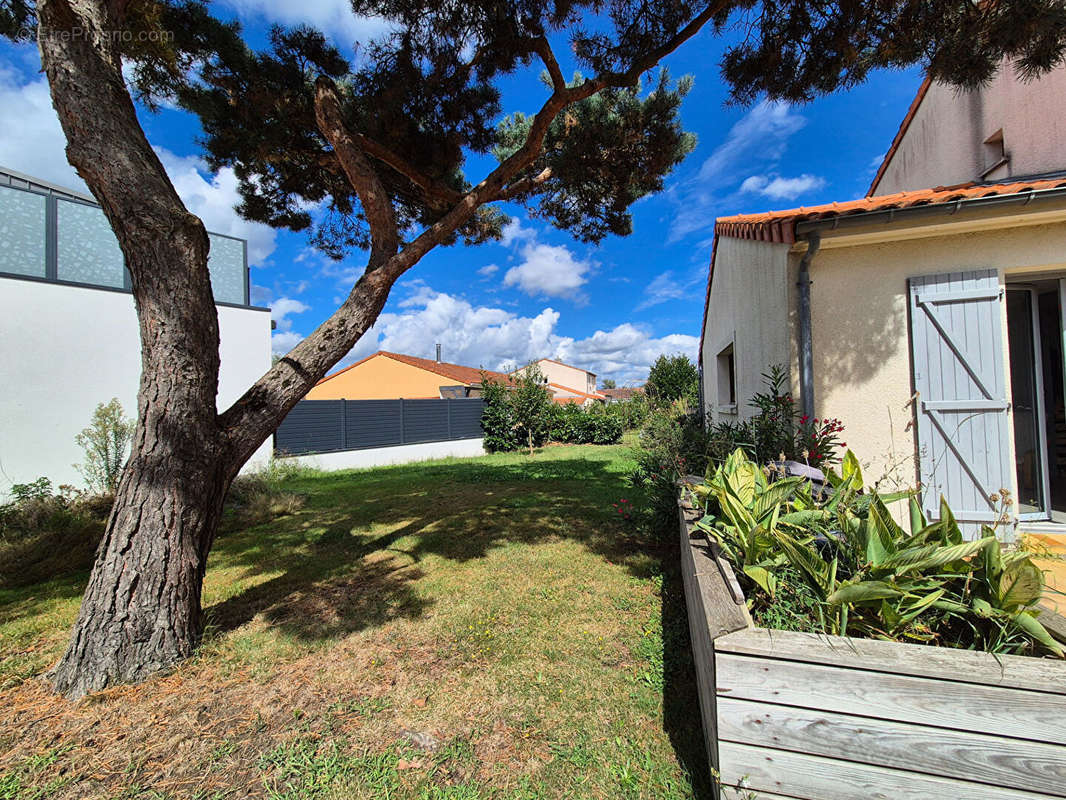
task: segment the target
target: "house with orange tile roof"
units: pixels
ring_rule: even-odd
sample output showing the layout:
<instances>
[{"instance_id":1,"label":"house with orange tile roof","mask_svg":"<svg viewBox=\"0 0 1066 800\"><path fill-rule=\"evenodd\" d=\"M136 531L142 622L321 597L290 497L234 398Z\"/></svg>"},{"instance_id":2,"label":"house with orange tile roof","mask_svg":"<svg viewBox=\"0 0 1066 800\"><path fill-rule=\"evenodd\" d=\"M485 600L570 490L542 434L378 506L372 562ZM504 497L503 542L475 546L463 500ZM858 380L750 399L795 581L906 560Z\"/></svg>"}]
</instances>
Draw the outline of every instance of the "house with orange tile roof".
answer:
<instances>
[{"instance_id":1,"label":"house with orange tile roof","mask_svg":"<svg viewBox=\"0 0 1066 800\"><path fill-rule=\"evenodd\" d=\"M606 402L607 398L596 389L596 374L582 368L574 366L549 358L541 358L511 373L516 375L533 365L537 366L545 378L547 387L551 392L555 403L561 405L575 404L586 406Z\"/></svg>"},{"instance_id":2,"label":"house with orange tile roof","mask_svg":"<svg viewBox=\"0 0 1066 800\"><path fill-rule=\"evenodd\" d=\"M305 398L311 400L345 400L459 398L479 397L483 374L500 381L510 381L509 376L503 373L440 361L439 356L436 360L383 351L379 351L323 378L311 390Z\"/></svg>"},{"instance_id":3,"label":"house with orange tile roof","mask_svg":"<svg viewBox=\"0 0 1066 800\"><path fill-rule=\"evenodd\" d=\"M754 412L747 402L762 387L761 375L774 363L787 366L794 395L807 416L840 418L848 447L864 462L869 483L885 475L896 486L920 486L923 508L935 519L943 496L970 533L1000 514L995 497L1003 487L1014 493L1012 513L1027 529L1066 532L1066 413L1063 387L1066 322L1066 67L1026 83L1006 69L987 87L964 93L927 81L921 87L865 198L811 207L723 217L716 221L705 307L700 358L702 405L710 420L739 420Z\"/></svg>"}]
</instances>

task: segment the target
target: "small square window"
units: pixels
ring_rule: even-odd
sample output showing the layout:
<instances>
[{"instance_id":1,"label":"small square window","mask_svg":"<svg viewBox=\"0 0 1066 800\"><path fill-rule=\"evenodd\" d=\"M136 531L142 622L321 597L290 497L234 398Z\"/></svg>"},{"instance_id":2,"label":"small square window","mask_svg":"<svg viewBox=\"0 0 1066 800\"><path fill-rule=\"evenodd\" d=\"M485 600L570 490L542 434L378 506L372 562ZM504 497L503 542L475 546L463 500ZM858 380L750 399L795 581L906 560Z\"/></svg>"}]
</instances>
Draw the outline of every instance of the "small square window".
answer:
<instances>
[{"instance_id":1,"label":"small square window","mask_svg":"<svg viewBox=\"0 0 1066 800\"><path fill-rule=\"evenodd\" d=\"M717 376L718 392L717 401L719 406L727 405L736 406L736 385L735 372L734 349L732 343L717 355Z\"/></svg>"}]
</instances>

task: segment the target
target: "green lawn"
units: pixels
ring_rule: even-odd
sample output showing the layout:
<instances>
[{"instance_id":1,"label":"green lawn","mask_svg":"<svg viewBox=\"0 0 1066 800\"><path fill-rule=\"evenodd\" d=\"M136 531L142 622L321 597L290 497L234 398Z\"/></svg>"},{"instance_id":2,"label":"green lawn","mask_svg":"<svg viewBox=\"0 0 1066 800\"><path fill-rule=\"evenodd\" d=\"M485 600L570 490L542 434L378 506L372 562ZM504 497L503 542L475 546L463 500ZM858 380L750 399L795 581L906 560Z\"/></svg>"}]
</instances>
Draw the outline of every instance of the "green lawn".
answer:
<instances>
[{"instance_id":1,"label":"green lawn","mask_svg":"<svg viewBox=\"0 0 1066 800\"><path fill-rule=\"evenodd\" d=\"M36 676L57 658L76 611L84 574L0 593L0 798L88 797L465 798L678 798L704 795L706 772L675 545L657 545L611 506L624 497L639 503L626 479L631 466L626 447L550 447L533 456L503 455L352 472L297 475L285 487L308 498L300 511L269 523L225 532L214 548L204 591L210 630L196 660L140 687L118 687L74 706L53 696Z\"/></svg>"}]
</instances>

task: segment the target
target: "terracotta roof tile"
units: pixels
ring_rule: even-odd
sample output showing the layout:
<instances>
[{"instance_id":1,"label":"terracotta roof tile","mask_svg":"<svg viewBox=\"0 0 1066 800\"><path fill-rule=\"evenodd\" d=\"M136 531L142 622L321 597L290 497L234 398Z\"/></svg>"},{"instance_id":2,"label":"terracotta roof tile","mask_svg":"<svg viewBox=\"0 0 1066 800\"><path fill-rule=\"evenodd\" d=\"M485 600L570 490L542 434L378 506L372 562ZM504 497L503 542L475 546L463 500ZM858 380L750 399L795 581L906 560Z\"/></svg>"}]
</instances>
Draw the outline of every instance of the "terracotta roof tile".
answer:
<instances>
[{"instance_id":1,"label":"terracotta roof tile","mask_svg":"<svg viewBox=\"0 0 1066 800\"><path fill-rule=\"evenodd\" d=\"M591 393L554 383L549 383L548 385L554 388L588 399L605 400L606 396L598 392Z\"/></svg>"},{"instance_id":2,"label":"terracotta roof tile","mask_svg":"<svg viewBox=\"0 0 1066 800\"><path fill-rule=\"evenodd\" d=\"M822 219L893 209L897 209L991 196L1015 194L1066 187L1066 177L1026 180L990 184L968 183L952 186L910 191L814 206L762 213L738 215L718 218L715 225L716 236L775 242L791 243L795 242L795 224L802 221Z\"/></svg>"},{"instance_id":3,"label":"terracotta roof tile","mask_svg":"<svg viewBox=\"0 0 1066 800\"><path fill-rule=\"evenodd\" d=\"M347 367L329 375L320 380L319 385L373 358L381 356L440 375L463 385L470 385L480 383L482 372L495 379L510 383L511 377L503 373L444 362L385 351L379 351Z\"/></svg>"}]
</instances>

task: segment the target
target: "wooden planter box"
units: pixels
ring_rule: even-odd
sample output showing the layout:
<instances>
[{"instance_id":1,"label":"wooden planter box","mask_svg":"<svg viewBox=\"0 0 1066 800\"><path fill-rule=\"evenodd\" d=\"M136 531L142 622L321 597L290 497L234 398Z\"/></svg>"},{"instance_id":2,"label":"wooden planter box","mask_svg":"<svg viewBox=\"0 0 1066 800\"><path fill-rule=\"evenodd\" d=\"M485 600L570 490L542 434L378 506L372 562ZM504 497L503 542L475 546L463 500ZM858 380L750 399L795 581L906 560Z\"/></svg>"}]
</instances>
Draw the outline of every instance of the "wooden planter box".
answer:
<instances>
[{"instance_id":1,"label":"wooden planter box","mask_svg":"<svg viewBox=\"0 0 1066 800\"><path fill-rule=\"evenodd\" d=\"M703 535L693 538L690 525L698 515L682 501L680 512L682 566L708 758L724 798L830 800L932 800L1037 800L1066 797L1066 663L1061 661L756 628L751 625L741 591L729 566Z\"/></svg>"}]
</instances>

